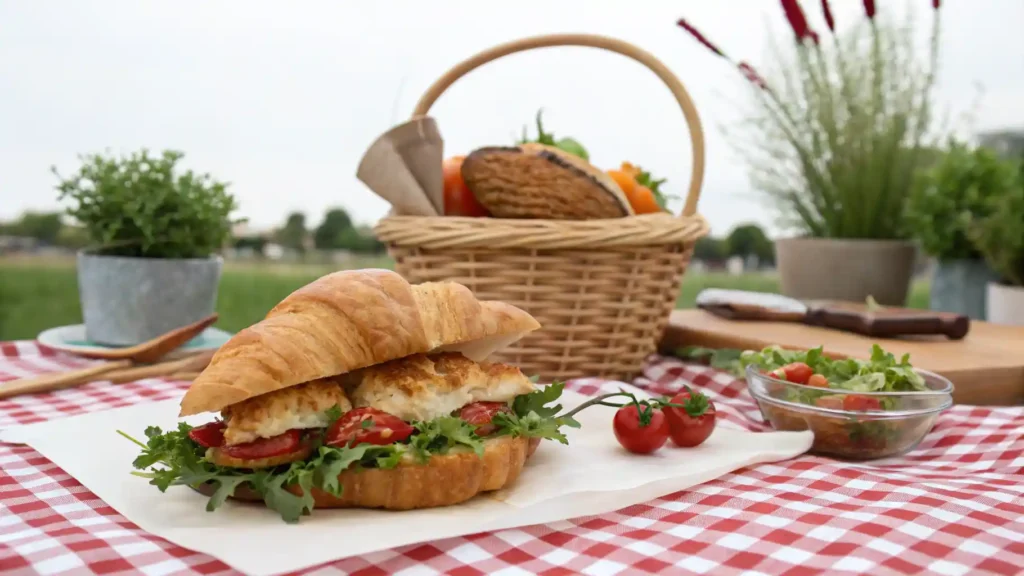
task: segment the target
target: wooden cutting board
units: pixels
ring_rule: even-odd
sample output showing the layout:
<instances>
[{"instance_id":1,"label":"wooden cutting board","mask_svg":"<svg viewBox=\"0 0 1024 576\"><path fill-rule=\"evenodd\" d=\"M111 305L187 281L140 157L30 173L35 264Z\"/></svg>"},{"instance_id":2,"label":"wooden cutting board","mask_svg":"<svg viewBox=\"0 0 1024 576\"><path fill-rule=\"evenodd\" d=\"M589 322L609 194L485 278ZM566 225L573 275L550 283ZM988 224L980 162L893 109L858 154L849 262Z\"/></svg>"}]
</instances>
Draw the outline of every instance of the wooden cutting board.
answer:
<instances>
[{"instance_id":1,"label":"wooden cutting board","mask_svg":"<svg viewBox=\"0 0 1024 576\"><path fill-rule=\"evenodd\" d=\"M785 348L802 349L824 346L826 353L841 357L867 358L874 342L898 356L908 352L914 366L933 371L950 379L954 385L954 402L978 405L1024 405L1024 327L1013 327L972 321L969 334L962 340L952 341L942 337L910 337L898 339L873 339L850 333L792 323L725 320L702 310L691 309L674 311L661 343L661 352L668 353L680 347L693 345L714 348L758 349L775 344Z\"/></svg>"}]
</instances>

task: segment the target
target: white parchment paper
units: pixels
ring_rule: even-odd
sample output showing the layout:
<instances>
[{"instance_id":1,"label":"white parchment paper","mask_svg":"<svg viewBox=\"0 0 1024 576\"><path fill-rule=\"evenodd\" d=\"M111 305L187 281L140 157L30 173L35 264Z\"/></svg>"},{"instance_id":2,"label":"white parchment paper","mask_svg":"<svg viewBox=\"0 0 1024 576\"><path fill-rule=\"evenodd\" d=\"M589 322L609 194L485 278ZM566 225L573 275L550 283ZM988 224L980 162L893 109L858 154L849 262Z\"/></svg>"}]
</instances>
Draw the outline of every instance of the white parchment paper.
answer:
<instances>
[{"instance_id":1,"label":"white parchment paper","mask_svg":"<svg viewBox=\"0 0 1024 576\"><path fill-rule=\"evenodd\" d=\"M614 408L594 406L578 415L583 429L568 431L569 447L545 440L513 486L454 507L398 512L367 510L317 510L297 524L285 524L276 513L259 505L229 502L213 513L205 512L206 497L184 487L175 487L162 494L146 480L129 475L138 448L115 433L118 428L140 439L146 426L176 427L177 399L93 413L0 431L0 441L30 444L120 513L145 530L191 550L206 553L243 572L259 576L292 571L351 556L443 538L606 513L703 483L745 466L788 459L807 451L813 441L811 432L751 433L718 426L712 436L697 449L678 449L669 444L654 455L641 456L628 453L618 446L610 426ZM561 403L571 408L587 398L566 390Z\"/></svg>"}]
</instances>

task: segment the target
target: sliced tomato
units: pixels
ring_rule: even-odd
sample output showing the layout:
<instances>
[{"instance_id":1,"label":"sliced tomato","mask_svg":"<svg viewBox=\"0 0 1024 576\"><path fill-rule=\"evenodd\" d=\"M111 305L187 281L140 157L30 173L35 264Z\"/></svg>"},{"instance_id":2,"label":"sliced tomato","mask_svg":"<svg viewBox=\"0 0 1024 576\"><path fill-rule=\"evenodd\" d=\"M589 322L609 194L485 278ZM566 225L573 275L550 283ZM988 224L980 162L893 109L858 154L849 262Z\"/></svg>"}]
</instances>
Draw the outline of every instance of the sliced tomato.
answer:
<instances>
[{"instance_id":1,"label":"sliced tomato","mask_svg":"<svg viewBox=\"0 0 1024 576\"><path fill-rule=\"evenodd\" d=\"M226 423L222 421L215 421L191 429L188 434L190 439L205 448L221 447L224 443L224 431L226 427Z\"/></svg>"},{"instance_id":2,"label":"sliced tomato","mask_svg":"<svg viewBox=\"0 0 1024 576\"><path fill-rule=\"evenodd\" d=\"M492 422L494 416L499 413L503 412L507 413L512 412L506 403L498 402L475 402L462 408L459 413L459 417L472 425L476 427L476 434L481 437L486 436L494 432L496 427Z\"/></svg>"},{"instance_id":3,"label":"sliced tomato","mask_svg":"<svg viewBox=\"0 0 1024 576\"><path fill-rule=\"evenodd\" d=\"M302 441L302 431L295 429L270 438L265 438L245 443L233 445L226 445L221 447L221 452L230 457L245 460L258 460L295 452L300 448Z\"/></svg>"},{"instance_id":4,"label":"sliced tomato","mask_svg":"<svg viewBox=\"0 0 1024 576\"><path fill-rule=\"evenodd\" d=\"M800 384L806 384L814 372L810 366L802 362L794 362L783 367L785 374L785 379L788 381Z\"/></svg>"},{"instance_id":5,"label":"sliced tomato","mask_svg":"<svg viewBox=\"0 0 1024 576\"><path fill-rule=\"evenodd\" d=\"M346 413L329 427L325 439L325 443L330 446L351 446L365 443L377 445L388 445L405 440L414 432L415 428L399 418L386 412L370 407L365 407L352 410Z\"/></svg>"},{"instance_id":6,"label":"sliced tomato","mask_svg":"<svg viewBox=\"0 0 1024 576\"><path fill-rule=\"evenodd\" d=\"M878 398L860 395L846 395L843 401L843 409L851 411L860 411L881 410L881 403Z\"/></svg>"}]
</instances>

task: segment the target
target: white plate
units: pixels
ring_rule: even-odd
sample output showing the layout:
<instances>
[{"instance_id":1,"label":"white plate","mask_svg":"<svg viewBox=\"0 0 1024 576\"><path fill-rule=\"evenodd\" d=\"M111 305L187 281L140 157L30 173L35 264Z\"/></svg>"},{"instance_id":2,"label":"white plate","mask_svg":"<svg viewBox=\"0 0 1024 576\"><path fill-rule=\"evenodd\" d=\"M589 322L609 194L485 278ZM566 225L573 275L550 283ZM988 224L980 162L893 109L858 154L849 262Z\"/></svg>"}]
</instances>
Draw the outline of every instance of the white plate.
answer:
<instances>
[{"instance_id":1,"label":"white plate","mask_svg":"<svg viewBox=\"0 0 1024 576\"><path fill-rule=\"evenodd\" d=\"M98 351L114 350L118 348L93 342L87 339L84 324L73 325L53 328L44 331L37 336L38 343L53 349L74 354L82 354ZM228 332L216 328L210 327L177 350L169 354L168 359L207 350L215 350L225 343L232 335Z\"/></svg>"}]
</instances>

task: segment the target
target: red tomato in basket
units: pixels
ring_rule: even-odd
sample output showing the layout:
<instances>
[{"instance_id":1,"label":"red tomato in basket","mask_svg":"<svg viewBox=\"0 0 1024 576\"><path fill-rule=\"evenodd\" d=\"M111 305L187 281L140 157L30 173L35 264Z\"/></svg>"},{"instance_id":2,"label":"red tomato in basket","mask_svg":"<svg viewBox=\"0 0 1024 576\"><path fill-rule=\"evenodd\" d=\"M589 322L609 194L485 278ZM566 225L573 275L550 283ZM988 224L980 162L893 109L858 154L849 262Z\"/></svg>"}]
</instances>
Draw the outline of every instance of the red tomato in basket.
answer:
<instances>
[{"instance_id":1,"label":"red tomato in basket","mask_svg":"<svg viewBox=\"0 0 1024 576\"><path fill-rule=\"evenodd\" d=\"M460 216L477 217L488 216L489 212L476 198L464 182L461 172L464 156L457 156L443 160L443 190L444 212L445 216Z\"/></svg>"},{"instance_id":2,"label":"red tomato in basket","mask_svg":"<svg viewBox=\"0 0 1024 576\"><path fill-rule=\"evenodd\" d=\"M258 460L291 453L299 449L302 442L302 431L294 429L273 437L261 439L252 442L220 447L221 452L230 457L245 460Z\"/></svg>"},{"instance_id":3,"label":"red tomato in basket","mask_svg":"<svg viewBox=\"0 0 1024 576\"><path fill-rule=\"evenodd\" d=\"M802 384L806 384L814 372L810 366L802 362L794 362L783 367L786 380L795 383Z\"/></svg>"},{"instance_id":4,"label":"red tomato in basket","mask_svg":"<svg viewBox=\"0 0 1024 576\"><path fill-rule=\"evenodd\" d=\"M486 436L494 432L496 427L492 422L493 417L500 412L510 413L511 411L507 404L502 402L474 402L462 408L459 413L459 417L472 425L476 427L476 434L481 437Z\"/></svg>"},{"instance_id":5,"label":"red tomato in basket","mask_svg":"<svg viewBox=\"0 0 1024 576\"><path fill-rule=\"evenodd\" d=\"M661 448L667 441L670 431L668 422L662 410L649 406L641 406L634 403L623 405L617 410L613 419L613 430L617 440L628 451L640 454L649 454ZM642 416L640 410L644 410Z\"/></svg>"},{"instance_id":6,"label":"red tomato in basket","mask_svg":"<svg viewBox=\"0 0 1024 576\"><path fill-rule=\"evenodd\" d=\"M670 427L670 437L675 445L682 447L695 447L703 443L711 434L715 426L716 418L716 410L714 405L704 394L682 391L671 398L670 403L683 405L687 408L679 408L671 406L665 407L664 411Z\"/></svg>"},{"instance_id":7,"label":"red tomato in basket","mask_svg":"<svg viewBox=\"0 0 1024 576\"><path fill-rule=\"evenodd\" d=\"M377 445L388 445L405 440L415 431L413 427L401 419L384 411L369 407L355 409L346 413L328 428L325 438L325 444L332 446L349 446L365 443Z\"/></svg>"},{"instance_id":8,"label":"red tomato in basket","mask_svg":"<svg viewBox=\"0 0 1024 576\"><path fill-rule=\"evenodd\" d=\"M205 448L219 447L224 444L224 431L226 427L226 423L222 421L215 421L191 429L188 434L190 439Z\"/></svg>"},{"instance_id":9,"label":"red tomato in basket","mask_svg":"<svg viewBox=\"0 0 1024 576\"><path fill-rule=\"evenodd\" d=\"M843 409L850 411L864 411L881 410L881 403L878 398L859 395L847 395L843 400Z\"/></svg>"}]
</instances>

